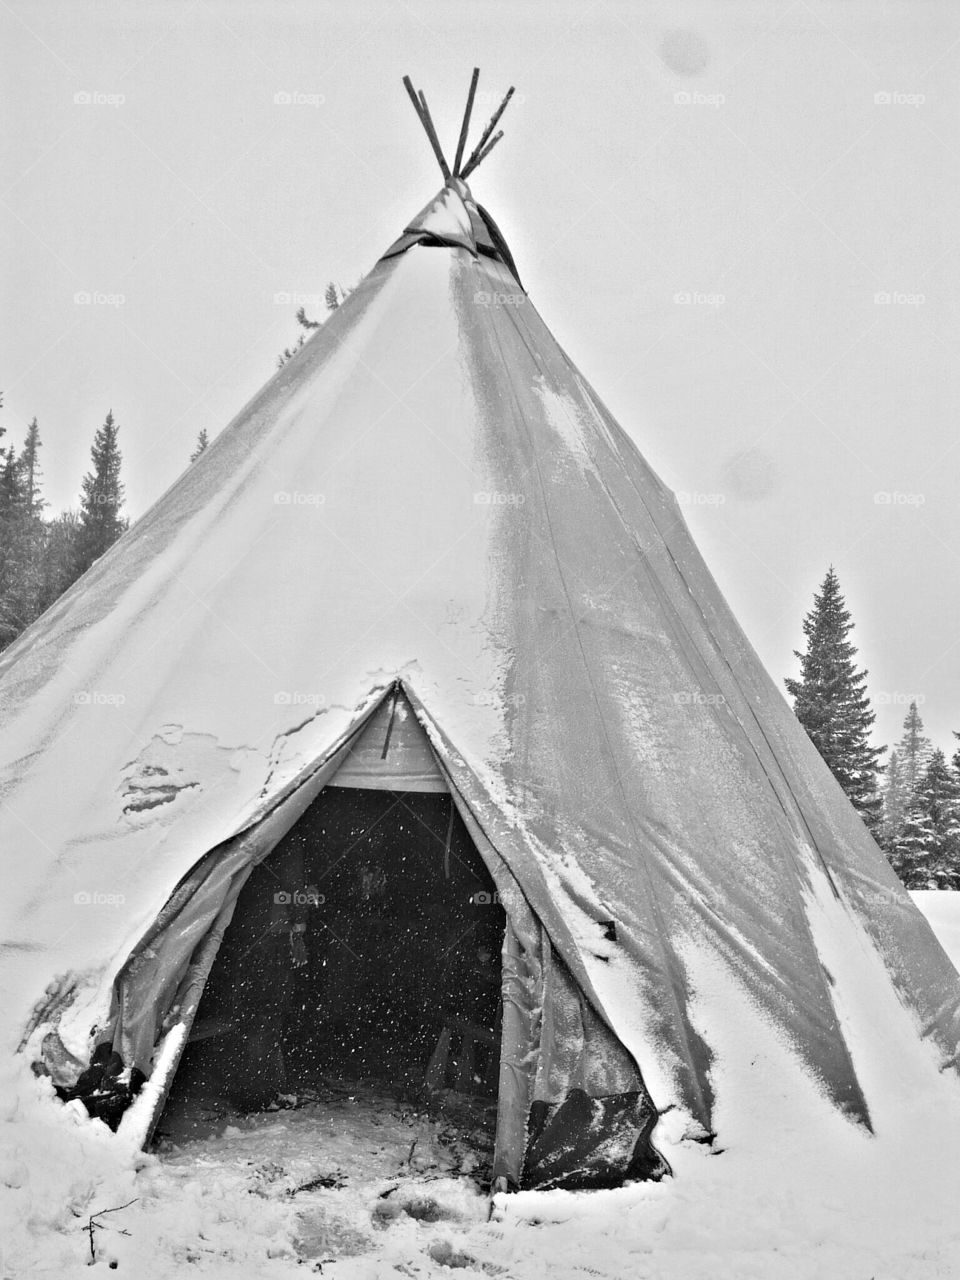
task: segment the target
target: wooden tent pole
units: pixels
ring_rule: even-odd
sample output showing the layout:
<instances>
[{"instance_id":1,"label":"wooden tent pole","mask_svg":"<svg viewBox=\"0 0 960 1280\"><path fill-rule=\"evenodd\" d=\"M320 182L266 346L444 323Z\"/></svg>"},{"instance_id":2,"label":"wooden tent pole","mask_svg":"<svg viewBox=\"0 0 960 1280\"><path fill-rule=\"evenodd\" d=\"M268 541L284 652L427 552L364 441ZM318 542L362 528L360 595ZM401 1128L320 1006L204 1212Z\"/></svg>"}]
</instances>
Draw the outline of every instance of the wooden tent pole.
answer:
<instances>
[{"instance_id":1,"label":"wooden tent pole","mask_svg":"<svg viewBox=\"0 0 960 1280\"><path fill-rule=\"evenodd\" d=\"M464 177L475 168L479 162L481 153L487 145L491 135L515 91L515 86L510 86L503 100L492 116L473 152L467 162L462 175Z\"/></svg>"},{"instance_id":2,"label":"wooden tent pole","mask_svg":"<svg viewBox=\"0 0 960 1280\"><path fill-rule=\"evenodd\" d=\"M497 132L494 136L476 158L464 168L462 175L463 181L475 171L504 135L502 130Z\"/></svg>"},{"instance_id":3,"label":"wooden tent pole","mask_svg":"<svg viewBox=\"0 0 960 1280\"><path fill-rule=\"evenodd\" d=\"M424 116L424 126L439 164L445 180L451 179L451 173L443 154L424 93L421 89L418 93Z\"/></svg>"},{"instance_id":4,"label":"wooden tent pole","mask_svg":"<svg viewBox=\"0 0 960 1280\"><path fill-rule=\"evenodd\" d=\"M402 82L407 91L422 126L426 129L422 109L420 103L409 76L405 75Z\"/></svg>"},{"instance_id":5,"label":"wooden tent pole","mask_svg":"<svg viewBox=\"0 0 960 1280\"><path fill-rule=\"evenodd\" d=\"M443 153L424 92L415 90L409 75L403 76L403 83L433 150L445 180L449 182L452 176L465 179L477 168L503 136L503 131L492 134L497 124L515 91L514 85L510 87L485 128L476 146L461 170L461 160L466 144L479 76L479 68L474 68L457 146L454 166L452 175Z\"/></svg>"},{"instance_id":6,"label":"wooden tent pole","mask_svg":"<svg viewBox=\"0 0 960 1280\"><path fill-rule=\"evenodd\" d=\"M460 168L469 129L470 120L479 76L479 68L474 68L473 71L466 105L454 161L453 174L456 178L460 176Z\"/></svg>"}]
</instances>

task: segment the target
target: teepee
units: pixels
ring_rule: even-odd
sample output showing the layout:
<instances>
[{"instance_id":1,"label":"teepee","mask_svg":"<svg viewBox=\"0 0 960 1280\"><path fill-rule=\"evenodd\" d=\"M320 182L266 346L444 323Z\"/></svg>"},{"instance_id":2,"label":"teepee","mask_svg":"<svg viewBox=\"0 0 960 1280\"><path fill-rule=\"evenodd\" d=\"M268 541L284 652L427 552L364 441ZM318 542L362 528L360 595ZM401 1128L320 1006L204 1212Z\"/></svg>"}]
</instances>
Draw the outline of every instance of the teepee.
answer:
<instances>
[{"instance_id":1,"label":"teepee","mask_svg":"<svg viewBox=\"0 0 960 1280\"><path fill-rule=\"evenodd\" d=\"M675 500L552 336L524 290L504 239L465 181L496 142L501 107L464 163L476 72L452 167L447 165L423 96L407 86L444 173L444 184L347 299L129 532L0 659L0 839L8 864L6 939L24 955L21 1007L5 1010L25 1060L69 1091L96 1051L116 1053L133 1103L120 1122L147 1137L168 1090L245 885L326 795L412 795L446 815L429 837L440 867L457 839L477 853L469 901L500 902L502 946L494 1177L506 1186L586 1185L665 1171L655 1147L657 1114L677 1108L702 1140L720 1134L727 1109L749 1109L757 1081L718 1057L715 1028L735 1022L743 1059L772 1039L783 1048L766 1093L802 1079L852 1124L873 1124L869 1065L892 1033L926 1039L930 1076L958 1065L960 980L748 643L695 548ZM896 995L900 1030L859 1016L878 984Z\"/></svg>"}]
</instances>

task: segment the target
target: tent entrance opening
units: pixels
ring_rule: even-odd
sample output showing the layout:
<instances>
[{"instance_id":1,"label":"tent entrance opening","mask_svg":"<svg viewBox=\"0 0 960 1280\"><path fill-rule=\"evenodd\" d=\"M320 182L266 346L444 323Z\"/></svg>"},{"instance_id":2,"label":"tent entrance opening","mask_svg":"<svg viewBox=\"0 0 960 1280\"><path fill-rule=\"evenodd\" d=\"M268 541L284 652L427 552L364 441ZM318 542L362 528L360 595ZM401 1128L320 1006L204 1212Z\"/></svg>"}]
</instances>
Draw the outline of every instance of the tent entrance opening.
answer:
<instances>
[{"instance_id":1,"label":"tent entrance opening","mask_svg":"<svg viewBox=\"0 0 960 1280\"><path fill-rule=\"evenodd\" d=\"M377 1081L420 1091L427 1085L496 1098L499 1069L501 953L505 918L491 878L449 795L328 786L247 880L207 982L188 1045L168 1099L165 1115L189 1097L221 1098L243 1110L255 1110L328 1078Z\"/></svg>"}]
</instances>

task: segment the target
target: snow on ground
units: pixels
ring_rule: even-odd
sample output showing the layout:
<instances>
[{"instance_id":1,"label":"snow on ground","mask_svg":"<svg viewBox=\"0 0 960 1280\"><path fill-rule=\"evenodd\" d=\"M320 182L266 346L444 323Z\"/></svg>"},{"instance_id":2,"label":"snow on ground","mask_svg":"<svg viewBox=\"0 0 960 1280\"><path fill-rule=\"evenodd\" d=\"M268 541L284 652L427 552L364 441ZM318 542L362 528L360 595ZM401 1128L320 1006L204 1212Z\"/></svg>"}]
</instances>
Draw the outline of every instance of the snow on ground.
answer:
<instances>
[{"instance_id":1,"label":"snow on ground","mask_svg":"<svg viewBox=\"0 0 960 1280\"><path fill-rule=\"evenodd\" d=\"M960 1090L953 1078L935 1076L922 1092L908 1087L925 1046L900 1036L886 1061L859 1065L878 1117L874 1136L827 1107L814 1082L788 1068L789 1049L774 1034L746 1059L737 1028L750 1013L744 995L705 955L688 957L705 999L697 1015L716 1048L719 1094L740 1101L720 1106L716 1150L684 1139L685 1117L674 1111L661 1120L656 1137L676 1176L663 1182L590 1193L546 1192L495 1198L492 1215L471 1174L484 1146L466 1123L454 1124L381 1089L331 1086L295 1109L164 1126L169 1133L157 1152L146 1155L52 1097L49 1083L7 1070L0 1089L7 1121L0 1171L3 1192L0 1250L2 1276L65 1280L89 1275L91 1213L97 1267L145 1280L184 1275L263 1278L319 1274L339 1280L497 1276L511 1280L834 1280L944 1280L960 1275L960 1231L955 1190L960 1181ZM948 948L960 956L960 895L915 895ZM876 982L869 1003L850 1018L891 1017L889 988ZM869 954L838 948L831 963L870 968ZM748 1078L751 1089L722 1088Z\"/></svg>"}]
</instances>

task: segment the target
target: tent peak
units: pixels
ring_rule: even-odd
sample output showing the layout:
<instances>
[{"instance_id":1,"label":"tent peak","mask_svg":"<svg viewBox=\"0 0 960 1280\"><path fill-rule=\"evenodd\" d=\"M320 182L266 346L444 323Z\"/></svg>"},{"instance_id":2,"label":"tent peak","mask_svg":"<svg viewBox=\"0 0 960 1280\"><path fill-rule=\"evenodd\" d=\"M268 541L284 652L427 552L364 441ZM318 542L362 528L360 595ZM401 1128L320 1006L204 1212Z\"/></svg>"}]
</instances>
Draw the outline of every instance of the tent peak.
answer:
<instances>
[{"instance_id":1,"label":"tent peak","mask_svg":"<svg viewBox=\"0 0 960 1280\"><path fill-rule=\"evenodd\" d=\"M409 76L403 76L403 83L436 157L445 181L449 182L453 179L465 179L477 168L503 136L502 130L494 134L494 130L515 91L514 85L510 87L485 128L472 152L463 164L463 158L479 76L479 68L474 68L472 75L452 169L448 164L440 144L424 93L415 89Z\"/></svg>"}]
</instances>

